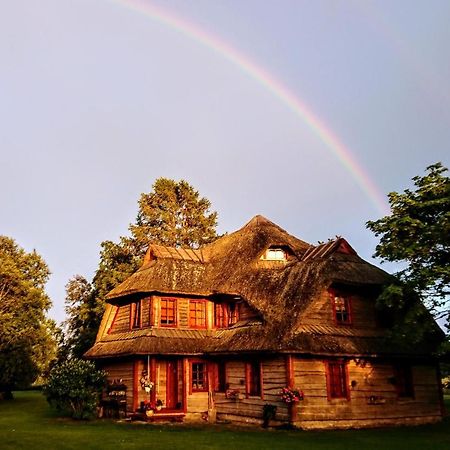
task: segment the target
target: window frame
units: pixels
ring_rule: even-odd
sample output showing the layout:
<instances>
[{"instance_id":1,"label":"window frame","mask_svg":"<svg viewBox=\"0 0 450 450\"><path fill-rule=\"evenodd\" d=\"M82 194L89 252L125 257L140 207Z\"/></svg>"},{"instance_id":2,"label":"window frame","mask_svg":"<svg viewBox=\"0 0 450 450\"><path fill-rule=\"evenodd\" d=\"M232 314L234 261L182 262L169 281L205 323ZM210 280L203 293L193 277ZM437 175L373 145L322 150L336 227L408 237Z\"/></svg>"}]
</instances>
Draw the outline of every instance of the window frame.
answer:
<instances>
[{"instance_id":1,"label":"window frame","mask_svg":"<svg viewBox=\"0 0 450 450\"><path fill-rule=\"evenodd\" d=\"M228 311L225 303L215 303L214 306L214 327L216 328L220 328L220 329L229 327L228 326Z\"/></svg>"},{"instance_id":2,"label":"window frame","mask_svg":"<svg viewBox=\"0 0 450 450\"><path fill-rule=\"evenodd\" d=\"M340 290L334 289L329 289L329 293L332 307L333 318L335 325L340 326L349 326L353 325L352 304L352 296L345 292ZM336 305L336 298L342 298L344 302L344 305L347 316L347 320L338 319L338 314L344 314L337 311Z\"/></svg>"},{"instance_id":3,"label":"window frame","mask_svg":"<svg viewBox=\"0 0 450 450\"><path fill-rule=\"evenodd\" d=\"M206 329L208 320L207 319L207 301L202 299L189 299L189 328L202 329ZM203 316L203 322L199 324L197 322L197 315L198 311L196 307L198 305L200 305L202 309L200 312ZM195 323L192 322L192 312L194 312ZM191 305L194 306L194 311L191 310Z\"/></svg>"},{"instance_id":4,"label":"window frame","mask_svg":"<svg viewBox=\"0 0 450 450\"><path fill-rule=\"evenodd\" d=\"M348 361L342 360L336 360L332 361L325 361L326 369L327 395L328 401L337 400L341 400L343 399L349 401L350 399L349 379L348 370ZM336 374L333 367L339 367L339 379L336 383ZM336 385L340 387L340 391L337 396L333 389Z\"/></svg>"},{"instance_id":5,"label":"window frame","mask_svg":"<svg viewBox=\"0 0 450 450\"><path fill-rule=\"evenodd\" d=\"M230 327L237 323L239 320L239 306L238 302L232 302L226 304L227 311L228 327Z\"/></svg>"},{"instance_id":6,"label":"window frame","mask_svg":"<svg viewBox=\"0 0 450 450\"><path fill-rule=\"evenodd\" d=\"M190 394L198 392L207 392L209 389L209 376L208 372L209 368L207 362L200 360L191 360L190 363L190 377L189 390ZM194 373L199 371L194 371L194 365L203 365L203 371L199 372L203 374L203 388L197 388L199 387L194 388Z\"/></svg>"},{"instance_id":7,"label":"window frame","mask_svg":"<svg viewBox=\"0 0 450 450\"><path fill-rule=\"evenodd\" d=\"M279 262L287 262L290 255L290 253L287 249L286 247L280 246L271 246L266 249L263 253L260 258L260 260L264 261Z\"/></svg>"},{"instance_id":8,"label":"window frame","mask_svg":"<svg viewBox=\"0 0 450 450\"><path fill-rule=\"evenodd\" d=\"M160 321L160 326L163 327L177 327L177 322L178 324L177 317L177 299L172 297L161 297L160 300L159 315ZM163 320L163 302L166 302L166 308L165 306L166 316L166 322L168 317L167 312L169 308L167 306L167 302L169 302L174 306L169 310L173 309L173 323L164 323Z\"/></svg>"},{"instance_id":9,"label":"window frame","mask_svg":"<svg viewBox=\"0 0 450 450\"><path fill-rule=\"evenodd\" d=\"M251 361L245 363L245 377L246 397L248 398L252 397L259 398L263 399L263 376L262 363L259 361ZM257 386L257 390L253 389Z\"/></svg>"}]
</instances>

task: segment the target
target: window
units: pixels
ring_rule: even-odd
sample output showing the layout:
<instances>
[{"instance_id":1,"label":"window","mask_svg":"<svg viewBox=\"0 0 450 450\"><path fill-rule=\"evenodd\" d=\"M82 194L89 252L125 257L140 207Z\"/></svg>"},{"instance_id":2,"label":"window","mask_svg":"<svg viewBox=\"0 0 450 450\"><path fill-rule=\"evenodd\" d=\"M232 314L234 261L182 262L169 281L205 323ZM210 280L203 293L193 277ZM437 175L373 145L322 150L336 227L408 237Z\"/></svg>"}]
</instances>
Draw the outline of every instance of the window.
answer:
<instances>
[{"instance_id":1,"label":"window","mask_svg":"<svg viewBox=\"0 0 450 450\"><path fill-rule=\"evenodd\" d=\"M161 314L161 326L176 326L176 299L170 298L161 298L161 308L160 306Z\"/></svg>"},{"instance_id":2,"label":"window","mask_svg":"<svg viewBox=\"0 0 450 450\"><path fill-rule=\"evenodd\" d=\"M131 304L130 328L133 329L140 328L141 326L141 301L139 300L132 303Z\"/></svg>"},{"instance_id":3,"label":"window","mask_svg":"<svg viewBox=\"0 0 450 450\"><path fill-rule=\"evenodd\" d=\"M234 324L238 322L239 318L239 305L236 303L215 303L215 328L225 328Z\"/></svg>"},{"instance_id":4,"label":"window","mask_svg":"<svg viewBox=\"0 0 450 450\"><path fill-rule=\"evenodd\" d=\"M252 362L246 363L246 392L248 396L261 396L261 366L259 362Z\"/></svg>"},{"instance_id":5,"label":"window","mask_svg":"<svg viewBox=\"0 0 450 450\"><path fill-rule=\"evenodd\" d=\"M344 362L328 362L328 396L330 399L339 398L348 398L346 363Z\"/></svg>"},{"instance_id":6,"label":"window","mask_svg":"<svg viewBox=\"0 0 450 450\"><path fill-rule=\"evenodd\" d=\"M268 248L261 257L260 259L264 260L273 261L286 261L287 259L287 255L286 251L282 248Z\"/></svg>"},{"instance_id":7,"label":"window","mask_svg":"<svg viewBox=\"0 0 450 450\"><path fill-rule=\"evenodd\" d=\"M228 317L226 308L224 304L219 303L215 303L215 327L218 328L226 328L228 325Z\"/></svg>"},{"instance_id":8,"label":"window","mask_svg":"<svg viewBox=\"0 0 450 450\"><path fill-rule=\"evenodd\" d=\"M197 328L206 328L206 302L202 300L189 300L189 323L190 327Z\"/></svg>"},{"instance_id":9,"label":"window","mask_svg":"<svg viewBox=\"0 0 450 450\"><path fill-rule=\"evenodd\" d=\"M206 363L200 362L193 362L191 366L191 386L193 392L197 391L208 391L207 380L207 367Z\"/></svg>"},{"instance_id":10,"label":"window","mask_svg":"<svg viewBox=\"0 0 450 450\"><path fill-rule=\"evenodd\" d=\"M351 318L351 305L350 298L348 295L340 293L334 290L331 290L330 293L332 301L332 305L334 317L336 324L341 325L349 325L352 323Z\"/></svg>"},{"instance_id":11,"label":"window","mask_svg":"<svg viewBox=\"0 0 450 450\"><path fill-rule=\"evenodd\" d=\"M238 304L236 303L231 303L229 304L228 305L228 326L230 326L238 322L239 317Z\"/></svg>"},{"instance_id":12,"label":"window","mask_svg":"<svg viewBox=\"0 0 450 450\"><path fill-rule=\"evenodd\" d=\"M395 380L398 397L403 398L414 398L414 392L411 366L407 365L396 365L395 368Z\"/></svg>"}]
</instances>

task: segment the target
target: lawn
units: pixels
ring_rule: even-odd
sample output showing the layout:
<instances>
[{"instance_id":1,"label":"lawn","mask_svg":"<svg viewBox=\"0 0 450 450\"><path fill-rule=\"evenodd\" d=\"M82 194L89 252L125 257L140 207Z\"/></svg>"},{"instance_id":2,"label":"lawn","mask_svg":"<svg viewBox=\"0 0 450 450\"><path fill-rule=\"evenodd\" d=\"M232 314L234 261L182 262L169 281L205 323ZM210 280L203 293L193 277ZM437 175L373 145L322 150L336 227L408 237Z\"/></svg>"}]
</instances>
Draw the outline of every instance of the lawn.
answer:
<instances>
[{"instance_id":1,"label":"lawn","mask_svg":"<svg viewBox=\"0 0 450 450\"><path fill-rule=\"evenodd\" d=\"M389 428L366 430L332 431L310 432L232 428L228 426L211 426L207 425L191 426L181 424L161 425L130 423L119 423L112 420L99 420L88 422L80 422L58 418L49 408L41 392L16 392L14 401L0 401L0 450L42 448L47 450L58 449L152 449L184 449L189 448L193 450L211 449L244 450L259 449L301 449L305 450L326 449L364 450L371 449L446 450L450 449L450 417L438 425L414 427Z\"/></svg>"}]
</instances>

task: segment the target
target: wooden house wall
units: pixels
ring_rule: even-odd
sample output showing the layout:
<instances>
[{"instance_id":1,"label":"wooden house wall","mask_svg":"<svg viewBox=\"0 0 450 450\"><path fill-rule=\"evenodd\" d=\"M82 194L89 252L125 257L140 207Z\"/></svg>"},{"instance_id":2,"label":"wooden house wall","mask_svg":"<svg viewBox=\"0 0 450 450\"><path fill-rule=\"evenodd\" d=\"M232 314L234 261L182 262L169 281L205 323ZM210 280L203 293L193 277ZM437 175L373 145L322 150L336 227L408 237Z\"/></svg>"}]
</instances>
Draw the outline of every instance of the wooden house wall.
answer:
<instances>
[{"instance_id":1,"label":"wooden house wall","mask_svg":"<svg viewBox=\"0 0 450 450\"><path fill-rule=\"evenodd\" d=\"M374 300L365 296L357 294L351 294L351 325L339 325L343 327L349 326L353 329L361 329L365 330L377 328L375 304ZM309 305L302 314L301 324L316 325L336 326L333 310L331 297L328 291L324 290Z\"/></svg>"},{"instance_id":2,"label":"wooden house wall","mask_svg":"<svg viewBox=\"0 0 450 450\"><path fill-rule=\"evenodd\" d=\"M187 364L185 375L186 385L187 412L197 415L204 413L208 410L208 391L194 392L193 393L191 388L192 383L191 376L191 372L190 368L193 361L198 362L205 362L207 365L207 361L197 358L192 359L188 359ZM210 382L212 380L207 380Z\"/></svg>"},{"instance_id":3,"label":"wooden house wall","mask_svg":"<svg viewBox=\"0 0 450 450\"><path fill-rule=\"evenodd\" d=\"M129 304L118 306L118 310L114 319L114 321L110 330L110 333L116 333L125 332L130 330L130 317L131 307Z\"/></svg>"},{"instance_id":4,"label":"wooden house wall","mask_svg":"<svg viewBox=\"0 0 450 450\"><path fill-rule=\"evenodd\" d=\"M141 299L141 328L156 327L160 327L160 312L161 298L158 296L146 297ZM130 330L131 306L129 303L117 307L117 311L114 315L114 320L111 319L110 327L108 331L109 334L126 332ZM185 329L190 328L189 319L189 298L177 298L176 309L176 328ZM245 302L238 303L240 320L248 320L258 316L256 312ZM209 300L205 300L206 304L206 329L213 329L215 320L214 315L214 302Z\"/></svg>"},{"instance_id":5,"label":"wooden house wall","mask_svg":"<svg viewBox=\"0 0 450 450\"><path fill-rule=\"evenodd\" d=\"M345 399L328 399L327 390L326 367L324 361L317 359L308 359L294 358L295 386L304 391L305 399L299 403L296 424L304 428L316 428L374 426L399 423L418 423L439 420L440 416L439 394L435 367L423 365L412 366L412 372L414 387L414 398L399 398L392 380L394 373L393 364L375 361L358 364L353 360L348 363L349 400Z\"/></svg>"},{"instance_id":6,"label":"wooden house wall","mask_svg":"<svg viewBox=\"0 0 450 450\"><path fill-rule=\"evenodd\" d=\"M115 379L117 381L122 379L123 384L127 385L127 410L131 411L133 408L133 393L134 371L134 365L132 360L117 360L113 362L107 362L99 363L100 368L107 372L107 377L108 383L112 383Z\"/></svg>"},{"instance_id":7,"label":"wooden house wall","mask_svg":"<svg viewBox=\"0 0 450 450\"><path fill-rule=\"evenodd\" d=\"M268 403L277 405L276 421L288 421L288 413L286 405L280 401L280 392L282 388L286 386L286 365L284 357L280 356L279 357L260 360L261 365L262 385L262 395L259 397L253 396L249 397L246 395L245 360L237 360L227 361L226 366L226 380L230 390L236 390L240 392L242 398L236 399L227 399L224 393L215 393L215 404L218 419L227 419L236 422L255 423L260 424L262 420L262 413L264 405Z\"/></svg>"},{"instance_id":8,"label":"wooden house wall","mask_svg":"<svg viewBox=\"0 0 450 450\"><path fill-rule=\"evenodd\" d=\"M150 312L151 308L151 297L146 297L142 299L141 300L141 322L143 327L146 327L151 325L150 320L151 322L151 316Z\"/></svg>"},{"instance_id":9,"label":"wooden house wall","mask_svg":"<svg viewBox=\"0 0 450 450\"><path fill-rule=\"evenodd\" d=\"M239 303L239 319L242 320L247 320L252 319L258 317L258 316L257 312L250 307L247 303L243 302Z\"/></svg>"}]
</instances>

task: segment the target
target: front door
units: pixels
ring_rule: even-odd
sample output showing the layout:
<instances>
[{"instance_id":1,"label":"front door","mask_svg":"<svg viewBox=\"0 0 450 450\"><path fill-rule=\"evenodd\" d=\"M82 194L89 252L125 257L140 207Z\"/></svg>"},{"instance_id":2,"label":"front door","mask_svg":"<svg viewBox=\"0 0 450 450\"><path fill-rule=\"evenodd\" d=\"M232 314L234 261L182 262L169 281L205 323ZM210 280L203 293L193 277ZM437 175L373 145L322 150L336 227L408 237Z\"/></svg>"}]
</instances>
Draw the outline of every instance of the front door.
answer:
<instances>
[{"instance_id":1,"label":"front door","mask_svg":"<svg viewBox=\"0 0 450 450\"><path fill-rule=\"evenodd\" d=\"M167 363L166 389L166 409L175 409L177 405L178 401L178 365L176 360L169 360Z\"/></svg>"}]
</instances>

